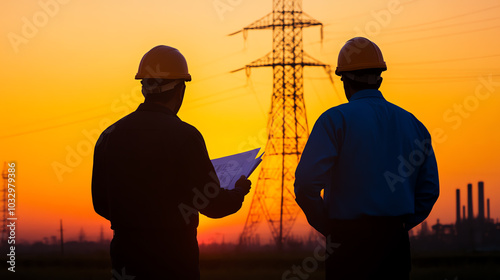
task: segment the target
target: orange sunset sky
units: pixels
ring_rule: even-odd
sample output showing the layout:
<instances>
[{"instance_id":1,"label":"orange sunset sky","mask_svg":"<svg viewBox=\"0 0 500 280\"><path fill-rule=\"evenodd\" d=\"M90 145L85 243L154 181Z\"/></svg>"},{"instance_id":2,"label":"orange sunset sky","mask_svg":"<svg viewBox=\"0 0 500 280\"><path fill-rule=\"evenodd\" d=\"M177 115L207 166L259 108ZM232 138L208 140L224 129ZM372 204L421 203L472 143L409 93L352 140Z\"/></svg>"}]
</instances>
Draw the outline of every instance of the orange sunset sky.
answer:
<instances>
[{"instance_id":1,"label":"orange sunset sky","mask_svg":"<svg viewBox=\"0 0 500 280\"><path fill-rule=\"evenodd\" d=\"M249 31L246 43L241 35L227 36L271 12L272 0L152 0L146 1L20 0L1 2L0 15L1 54L0 81L1 102L0 161L15 161L17 165L17 235L20 240L32 241L58 234L59 220L63 218L66 240L75 240L81 228L85 229L88 240L98 240L101 225L106 229L106 237L111 238L108 221L95 214L92 207L90 189L93 148L98 136L104 128L135 109L142 100L139 82L134 79L140 59L153 46L164 44L178 48L187 58L193 79L187 86L185 101L179 113L181 119L196 126L204 136L211 157L215 158L258 147L264 148L266 123L272 89L272 71L266 68L254 69L248 80L244 72L229 73L272 51L271 31ZM324 24L324 41L320 42L320 27L304 28L304 49L313 57L335 67L339 50L346 41L355 36L365 36L379 44L388 66L381 89L386 99L415 114L427 127L433 136L440 173L441 195L428 221L433 225L438 217L443 224L455 221L455 188L461 188L464 204L467 183L474 183L474 213L477 214L477 181L485 181L485 197L491 199L491 217L500 217L500 178L498 171L500 132L498 125L500 118L500 0L440 0L358 0L352 1L303 0L304 11ZM347 101L339 78L335 76L333 86L322 69L306 68L304 75L306 105L310 129L322 111ZM241 231L250 206L253 190L238 213L220 220L201 218L199 229L199 242L220 241L223 235L226 241L233 241ZM149 199L138 185L137 199ZM295 226L296 234L309 233L303 227ZM267 225L261 224L262 235L269 231ZM255 186L258 170L250 177Z\"/></svg>"}]
</instances>

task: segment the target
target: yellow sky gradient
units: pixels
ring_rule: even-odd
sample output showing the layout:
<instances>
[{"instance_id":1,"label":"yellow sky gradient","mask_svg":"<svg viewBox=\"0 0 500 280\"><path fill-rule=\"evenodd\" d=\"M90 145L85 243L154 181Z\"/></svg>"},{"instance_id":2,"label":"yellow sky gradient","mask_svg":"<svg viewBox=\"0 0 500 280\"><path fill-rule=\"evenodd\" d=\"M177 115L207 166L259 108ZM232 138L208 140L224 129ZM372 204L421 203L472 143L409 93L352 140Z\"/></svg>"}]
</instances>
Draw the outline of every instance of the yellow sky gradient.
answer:
<instances>
[{"instance_id":1,"label":"yellow sky gradient","mask_svg":"<svg viewBox=\"0 0 500 280\"><path fill-rule=\"evenodd\" d=\"M101 225L109 229L109 223L93 212L90 194L92 150L98 135L107 126L135 109L142 100L139 83L133 78L142 55L156 45L163 44L178 48L187 58L193 79L187 86L185 102L179 114L181 118L197 127L204 135L210 155L214 158L265 145L265 131L272 90L272 73L270 69L254 69L248 80L244 72L229 73L272 51L271 31L250 31L245 42L241 35L227 36L272 11L272 0L236 1L221 0L149 1L91 1L24 0L2 2L0 11L1 57L0 77L2 130L0 134L0 160L17 162L17 212L19 220L18 237L27 241L57 234L59 219L64 219L67 240L75 239L81 228L85 228L88 239L97 239ZM499 105L500 75L500 1L405 0L349 1L303 0L304 11L324 24L324 41L320 43L320 27L304 29L304 49L311 56L335 67L338 52L345 41L355 36L366 36L378 44L384 54L388 67L381 90L388 100L415 114L433 134L440 173L441 195L429 220L433 224L437 218L446 224L454 221L454 191L461 187L463 203L466 183L475 183L474 200L477 214L477 180L485 181L485 197L491 199L491 216L500 217L500 178L497 172L500 155ZM332 86L323 70L305 68L305 96L310 129L322 111L346 101L339 78L335 77ZM251 192L239 213L220 220L202 218L198 233L202 242L219 241L223 232L226 240L234 240L243 227L253 193ZM261 229L266 233L267 225L262 224ZM138 199L147 199L138 192ZM258 170L251 178L255 182Z\"/></svg>"}]
</instances>

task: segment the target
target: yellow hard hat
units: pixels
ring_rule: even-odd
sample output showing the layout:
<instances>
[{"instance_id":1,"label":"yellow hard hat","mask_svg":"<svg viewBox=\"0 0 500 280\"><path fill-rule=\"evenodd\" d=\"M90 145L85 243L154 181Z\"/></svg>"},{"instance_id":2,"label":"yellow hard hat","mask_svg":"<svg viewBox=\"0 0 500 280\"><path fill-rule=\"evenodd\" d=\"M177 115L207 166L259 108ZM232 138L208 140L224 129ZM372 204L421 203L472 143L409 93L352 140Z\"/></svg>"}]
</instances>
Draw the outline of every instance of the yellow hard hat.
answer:
<instances>
[{"instance_id":1,"label":"yellow hard hat","mask_svg":"<svg viewBox=\"0 0 500 280\"><path fill-rule=\"evenodd\" d=\"M382 53L376 44L364 37L355 37L346 42L340 51L338 59L338 65L335 72L336 75L340 76L342 72L366 69L379 69L383 71L387 70L386 64L383 58Z\"/></svg>"},{"instance_id":2,"label":"yellow hard hat","mask_svg":"<svg viewBox=\"0 0 500 280\"><path fill-rule=\"evenodd\" d=\"M144 55L140 63L138 71L134 79L156 78L159 79L181 79L187 81L191 81L191 76L188 71L187 63L184 57L177 49L168 46L160 45L153 48Z\"/></svg>"}]
</instances>

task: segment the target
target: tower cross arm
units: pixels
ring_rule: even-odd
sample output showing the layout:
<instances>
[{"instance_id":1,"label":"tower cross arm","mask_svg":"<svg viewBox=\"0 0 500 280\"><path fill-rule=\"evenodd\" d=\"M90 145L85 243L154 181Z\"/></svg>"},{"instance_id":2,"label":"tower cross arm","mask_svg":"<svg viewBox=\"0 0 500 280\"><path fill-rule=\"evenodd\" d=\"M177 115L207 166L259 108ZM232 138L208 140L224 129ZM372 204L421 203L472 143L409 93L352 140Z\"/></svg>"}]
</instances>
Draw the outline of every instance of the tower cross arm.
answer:
<instances>
[{"instance_id":1,"label":"tower cross arm","mask_svg":"<svg viewBox=\"0 0 500 280\"><path fill-rule=\"evenodd\" d=\"M319 66L324 67L329 65L325 64L318 60L314 58L305 52L303 54L303 65L306 66Z\"/></svg>"},{"instance_id":2,"label":"tower cross arm","mask_svg":"<svg viewBox=\"0 0 500 280\"><path fill-rule=\"evenodd\" d=\"M302 13L302 19L300 23L301 27L315 26L323 26L323 23L315 19L307 14L303 12Z\"/></svg>"},{"instance_id":3,"label":"tower cross arm","mask_svg":"<svg viewBox=\"0 0 500 280\"><path fill-rule=\"evenodd\" d=\"M230 72L232 73L251 68L260 67L268 67L273 66L273 53L271 52L265 55L265 56L254 61L242 68L237 69Z\"/></svg>"},{"instance_id":4,"label":"tower cross arm","mask_svg":"<svg viewBox=\"0 0 500 280\"><path fill-rule=\"evenodd\" d=\"M301 20L297 22L281 24L277 24L274 20L273 13L270 13L242 29L232 33L228 34L228 36L232 36L240 33L241 32L246 32L247 30L260 29L270 29L274 27L281 26L290 26L299 27L320 26L324 25L307 14L303 12L297 11L293 11L293 13L301 13Z\"/></svg>"},{"instance_id":5,"label":"tower cross arm","mask_svg":"<svg viewBox=\"0 0 500 280\"><path fill-rule=\"evenodd\" d=\"M329 77L330 82L333 84L333 78L332 71L330 65L322 63L322 62L314 58L308 54L304 52L303 59L303 66L310 66L323 67Z\"/></svg>"},{"instance_id":6,"label":"tower cross arm","mask_svg":"<svg viewBox=\"0 0 500 280\"><path fill-rule=\"evenodd\" d=\"M265 16L249 25L238 31L228 34L228 36L232 36L238 34L238 33L253 29L268 29L273 27L273 13L270 13Z\"/></svg>"}]
</instances>

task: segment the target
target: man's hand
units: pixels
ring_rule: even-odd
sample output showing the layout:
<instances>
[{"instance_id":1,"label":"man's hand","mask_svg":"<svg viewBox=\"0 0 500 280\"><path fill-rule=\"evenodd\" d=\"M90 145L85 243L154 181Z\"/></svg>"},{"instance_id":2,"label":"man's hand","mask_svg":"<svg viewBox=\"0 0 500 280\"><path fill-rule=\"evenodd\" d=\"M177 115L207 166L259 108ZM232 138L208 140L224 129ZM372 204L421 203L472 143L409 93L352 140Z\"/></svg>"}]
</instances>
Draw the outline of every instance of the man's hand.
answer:
<instances>
[{"instance_id":1,"label":"man's hand","mask_svg":"<svg viewBox=\"0 0 500 280\"><path fill-rule=\"evenodd\" d=\"M249 193L251 186L251 181L247 179L244 175L242 175L235 184L235 188L233 188L242 194L242 196L244 196Z\"/></svg>"}]
</instances>

